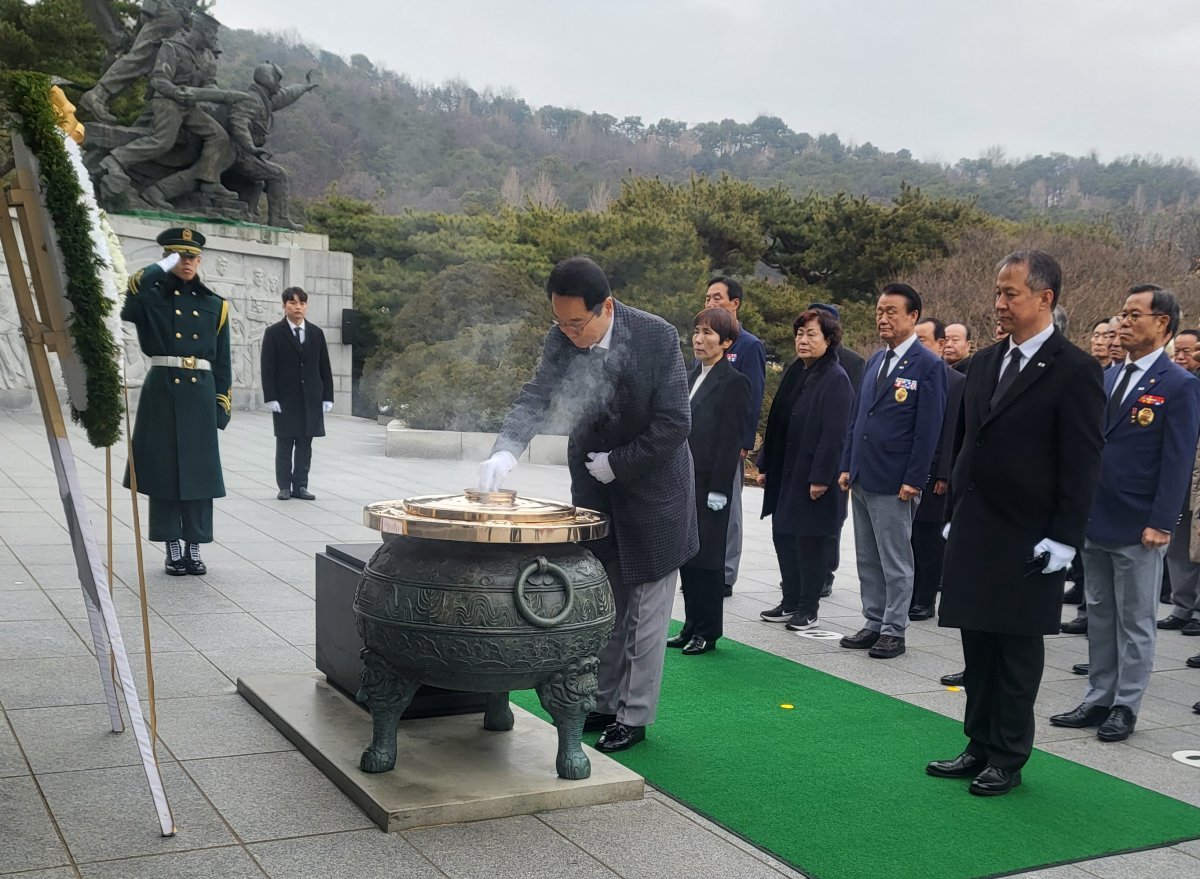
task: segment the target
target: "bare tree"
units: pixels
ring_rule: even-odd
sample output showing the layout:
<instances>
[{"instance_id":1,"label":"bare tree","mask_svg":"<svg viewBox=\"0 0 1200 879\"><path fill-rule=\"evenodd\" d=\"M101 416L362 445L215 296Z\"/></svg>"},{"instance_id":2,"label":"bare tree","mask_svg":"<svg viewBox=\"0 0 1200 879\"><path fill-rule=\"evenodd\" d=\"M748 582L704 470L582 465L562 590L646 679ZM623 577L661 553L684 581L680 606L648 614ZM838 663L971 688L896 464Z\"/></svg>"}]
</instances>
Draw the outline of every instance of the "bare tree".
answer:
<instances>
[{"instance_id":1,"label":"bare tree","mask_svg":"<svg viewBox=\"0 0 1200 879\"><path fill-rule=\"evenodd\" d=\"M537 207L552 209L559 207L561 203L554 185L546 173L541 171L529 189L527 197L530 204Z\"/></svg>"},{"instance_id":2,"label":"bare tree","mask_svg":"<svg viewBox=\"0 0 1200 879\"><path fill-rule=\"evenodd\" d=\"M510 167L501 186L500 195L503 202L511 207L518 208L523 205L523 189L517 167Z\"/></svg>"},{"instance_id":3,"label":"bare tree","mask_svg":"<svg viewBox=\"0 0 1200 879\"><path fill-rule=\"evenodd\" d=\"M609 208L613 200L613 193L610 184L606 181L599 181L593 185L590 191L586 211L598 214L606 212Z\"/></svg>"}]
</instances>

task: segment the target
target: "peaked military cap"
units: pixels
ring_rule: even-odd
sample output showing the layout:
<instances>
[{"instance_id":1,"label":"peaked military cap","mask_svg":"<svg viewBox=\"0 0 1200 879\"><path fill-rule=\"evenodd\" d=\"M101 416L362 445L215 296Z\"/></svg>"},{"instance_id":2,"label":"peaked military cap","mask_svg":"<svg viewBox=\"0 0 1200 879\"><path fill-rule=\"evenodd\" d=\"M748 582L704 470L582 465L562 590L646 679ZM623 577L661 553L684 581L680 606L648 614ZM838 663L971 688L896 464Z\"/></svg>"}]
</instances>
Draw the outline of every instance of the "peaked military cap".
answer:
<instances>
[{"instance_id":1,"label":"peaked military cap","mask_svg":"<svg viewBox=\"0 0 1200 879\"><path fill-rule=\"evenodd\" d=\"M185 227L175 227L166 230L157 236L156 240L165 250L169 251L196 254L200 254L205 244L205 236L197 230Z\"/></svg>"}]
</instances>

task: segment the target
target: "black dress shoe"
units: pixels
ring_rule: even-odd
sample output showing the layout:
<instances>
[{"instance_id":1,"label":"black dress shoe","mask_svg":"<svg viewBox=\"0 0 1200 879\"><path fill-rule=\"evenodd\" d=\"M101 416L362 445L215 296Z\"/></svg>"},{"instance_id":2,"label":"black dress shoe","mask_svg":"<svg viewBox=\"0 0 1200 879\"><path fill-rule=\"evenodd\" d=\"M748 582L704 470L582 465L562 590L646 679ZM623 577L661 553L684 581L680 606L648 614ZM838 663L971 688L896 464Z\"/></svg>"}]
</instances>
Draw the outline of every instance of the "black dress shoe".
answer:
<instances>
[{"instance_id":1,"label":"black dress shoe","mask_svg":"<svg viewBox=\"0 0 1200 879\"><path fill-rule=\"evenodd\" d=\"M291 496L289 490L285 489L281 489L277 494L277 500L288 500Z\"/></svg>"},{"instance_id":2,"label":"black dress shoe","mask_svg":"<svg viewBox=\"0 0 1200 879\"><path fill-rule=\"evenodd\" d=\"M969 792L974 795L981 796L993 796L1004 795L1021 784L1021 774L1019 770L1007 770L989 765L974 778L969 787Z\"/></svg>"},{"instance_id":3,"label":"black dress shoe","mask_svg":"<svg viewBox=\"0 0 1200 879\"><path fill-rule=\"evenodd\" d=\"M1169 616L1157 621L1156 627L1160 630L1182 630L1190 621L1173 615Z\"/></svg>"},{"instance_id":4,"label":"black dress shoe","mask_svg":"<svg viewBox=\"0 0 1200 879\"><path fill-rule=\"evenodd\" d=\"M1063 601L1064 604L1080 605L1084 602L1083 590L1078 583L1074 583L1064 592Z\"/></svg>"},{"instance_id":5,"label":"black dress shoe","mask_svg":"<svg viewBox=\"0 0 1200 879\"><path fill-rule=\"evenodd\" d=\"M586 717L583 726L583 731L601 731L612 725L616 722L616 715L597 712L589 712Z\"/></svg>"},{"instance_id":6,"label":"black dress shoe","mask_svg":"<svg viewBox=\"0 0 1200 879\"><path fill-rule=\"evenodd\" d=\"M1200 702L1198 702L1194 704L1193 709L1194 713L1199 714L1200 714Z\"/></svg>"},{"instance_id":7,"label":"black dress shoe","mask_svg":"<svg viewBox=\"0 0 1200 879\"><path fill-rule=\"evenodd\" d=\"M168 541L166 544L165 573L171 576L183 576L188 573L187 566L184 559L183 549L179 541Z\"/></svg>"},{"instance_id":8,"label":"black dress shoe","mask_svg":"<svg viewBox=\"0 0 1200 879\"><path fill-rule=\"evenodd\" d=\"M1090 674L1090 663L1078 663L1073 665L1071 669L1072 673L1077 675L1086 676Z\"/></svg>"},{"instance_id":9,"label":"black dress shoe","mask_svg":"<svg viewBox=\"0 0 1200 879\"><path fill-rule=\"evenodd\" d=\"M710 641L698 636L691 638L687 645L682 648L682 655L696 655L715 650L716 645L715 641Z\"/></svg>"},{"instance_id":10,"label":"black dress shoe","mask_svg":"<svg viewBox=\"0 0 1200 879\"><path fill-rule=\"evenodd\" d=\"M1182 635L1189 636L1200 636L1200 619L1193 619L1186 624L1180 631Z\"/></svg>"},{"instance_id":11,"label":"black dress shoe","mask_svg":"<svg viewBox=\"0 0 1200 879\"><path fill-rule=\"evenodd\" d=\"M1106 706L1081 704L1070 712L1054 715L1049 718L1050 725L1069 728L1086 728L1099 726L1105 722L1111 712Z\"/></svg>"},{"instance_id":12,"label":"black dress shoe","mask_svg":"<svg viewBox=\"0 0 1200 879\"><path fill-rule=\"evenodd\" d=\"M934 616L934 607L925 605L913 605L910 609L908 615L910 620L916 621L927 620Z\"/></svg>"},{"instance_id":13,"label":"black dress shoe","mask_svg":"<svg viewBox=\"0 0 1200 879\"><path fill-rule=\"evenodd\" d=\"M676 649L684 647L693 639L690 631L686 626L676 635L670 638L666 642L666 647Z\"/></svg>"},{"instance_id":14,"label":"black dress shoe","mask_svg":"<svg viewBox=\"0 0 1200 879\"><path fill-rule=\"evenodd\" d=\"M315 496L304 488L292 489L290 496L293 498L304 500L315 500Z\"/></svg>"},{"instance_id":15,"label":"black dress shoe","mask_svg":"<svg viewBox=\"0 0 1200 879\"><path fill-rule=\"evenodd\" d=\"M880 639L880 633L866 628L863 628L853 635L845 636L841 638L839 643L841 647L852 649L869 649Z\"/></svg>"},{"instance_id":16,"label":"black dress shoe","mask_svg":"<svg viewBox=\"0 0 1200 879\"><path fill-rule=\"evenodd\" d=\"M1200 668L1200 654L1190 657L1185 661L1187 666L1193 668Z\"/></svg>"},{"instance_id":17,"label":"black dress shoe","mask_svg":"<svg viewBox=\"0 0 1200 879\"><path fill-rule=\"evenodd\" d=\"M1106 742L1114 742L1126 740L1134 730L1136 718L1129 706L1113 706L1107 718L1101 725L1097 732L1097 739Z\"/></svg>"},{"instance_id":18,"label":"black dress shoe","mask_svg":"<svg viewBox=\"0 0 1200 879\"><path fill-rule=\"evenodd\" d=\"M1086 616L1079 615L1074 619L1060 625L1060 631L1065 634L1086 634L1088 627L1088 620Z\"/></svg>"},{"instance_id":19,"label":"black dress shoe","mask_svg":"<svg viewBox=\"0 0 1200 879\"><path fill-rule=\"evenodd\" d=\"M926 765L926 771L929 775L942 778L964 778L977 776L986 766L985 761L980 758L964 752L952 760L933 761Z\"/></svg>"},{"instance_id":20,"label":"black dress shoe","mask_svg":"<svg viewBox=\"0 0 1200 879\"><path fill-rule=\"evenodd\" d=\"M597 750L606 753L612 753L630 748L645 739L645 726L631 726L618 722L605 730L595 746Z\"/></svg>"},{"instance_id":21,"label":"black dress shoe","mask_svg":"<svg viewBox=\"0 0 1200 879\"><path fill-rule=\"evenodd\" d=\"M868 656L873 658L888 659L897 657L905 653L905 638L896 636L881 635L876 642L868 651Z\"/></svg>"},{"instance_id":22,"label":"black dress shoe","mask_svg":"<svg viewBox=\"0 0 1200 879\"><path fill-rule=\"evenodd\" d=\"M947 686L964 686L964 672L959 672L941 676L939 680L942 685Z\"/></svg>"},{"instance_id":23,"label":"black dress shoe","mask_svg":"<svg viewBox=\"0 0 1200 879\"><path fill-rule=\"evenodd\" d=\"M207 568L200 555L199 550L199 545L195 543L187 543L184 551L183 560L187 574L204 576L207 572Z\"/></svg>"}]
</instances>

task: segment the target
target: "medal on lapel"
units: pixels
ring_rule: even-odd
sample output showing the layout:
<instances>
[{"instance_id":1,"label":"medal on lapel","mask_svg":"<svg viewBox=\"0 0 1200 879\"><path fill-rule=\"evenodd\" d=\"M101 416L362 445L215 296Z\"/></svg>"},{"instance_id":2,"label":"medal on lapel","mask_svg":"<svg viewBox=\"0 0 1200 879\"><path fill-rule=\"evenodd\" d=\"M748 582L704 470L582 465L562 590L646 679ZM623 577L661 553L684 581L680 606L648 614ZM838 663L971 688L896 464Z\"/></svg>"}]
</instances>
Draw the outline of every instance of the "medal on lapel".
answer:
<instances>
[{"instance_id":1,"label":"medal on lapel","mask_svg":"<svg viewBox=\"0 0 1200 879\"><path fill-rule=\"evenodd\" d=\"M1143 427L1149 426L1153 421L1155 416L1153 410L1150 408L1141 408L1136 414L1136 420L1137 424Z\"/></svg>"},{"instance_id":2,"label":"medal on lapel","mask_svg":"<svg viewBox=\"0 0 1200 879\"><path fill-rule=\"evenodd\" d=\"M908 393L906 389L902 387L895 389L894 397L897 403L902 403L908 398Z\"/></svg>"}]
</instances>

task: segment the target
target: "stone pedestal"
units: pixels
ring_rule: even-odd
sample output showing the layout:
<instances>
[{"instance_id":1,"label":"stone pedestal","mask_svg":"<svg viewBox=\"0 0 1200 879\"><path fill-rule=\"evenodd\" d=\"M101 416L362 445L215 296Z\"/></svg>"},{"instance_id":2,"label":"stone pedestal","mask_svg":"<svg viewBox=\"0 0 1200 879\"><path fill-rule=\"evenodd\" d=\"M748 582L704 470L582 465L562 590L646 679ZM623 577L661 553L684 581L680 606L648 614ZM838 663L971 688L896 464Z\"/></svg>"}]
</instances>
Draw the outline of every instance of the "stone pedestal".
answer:
<instances>
[{"instance_id":1,"label":"stone pedestal","mask_svg":"<svg viewBox=\"0 0 1200 879\"><path fill-rule=\"evenodd\" d=\"M206 222L188 223L207 237L200 275L205 284L230 302L234 409L261 408L260 352L263 333L269 325L283 318L281 294L286 287L301 286L309 295L308 319L323 329L328 344L334 381L335 414L351 414L351 346L342 343L341 311L352 307L352 255L329 251L328 236L286 231L260 226ZM0 408L23 408L30 405L32 384L6 266L0 263ZM161 258L161 249L154 239L172 221L110 214L109 220L121 239L127 269L131 273ZM133 327L125 323L125 370L134 403L149 364L140 352Z\"/></svg>"}]
</instances>

